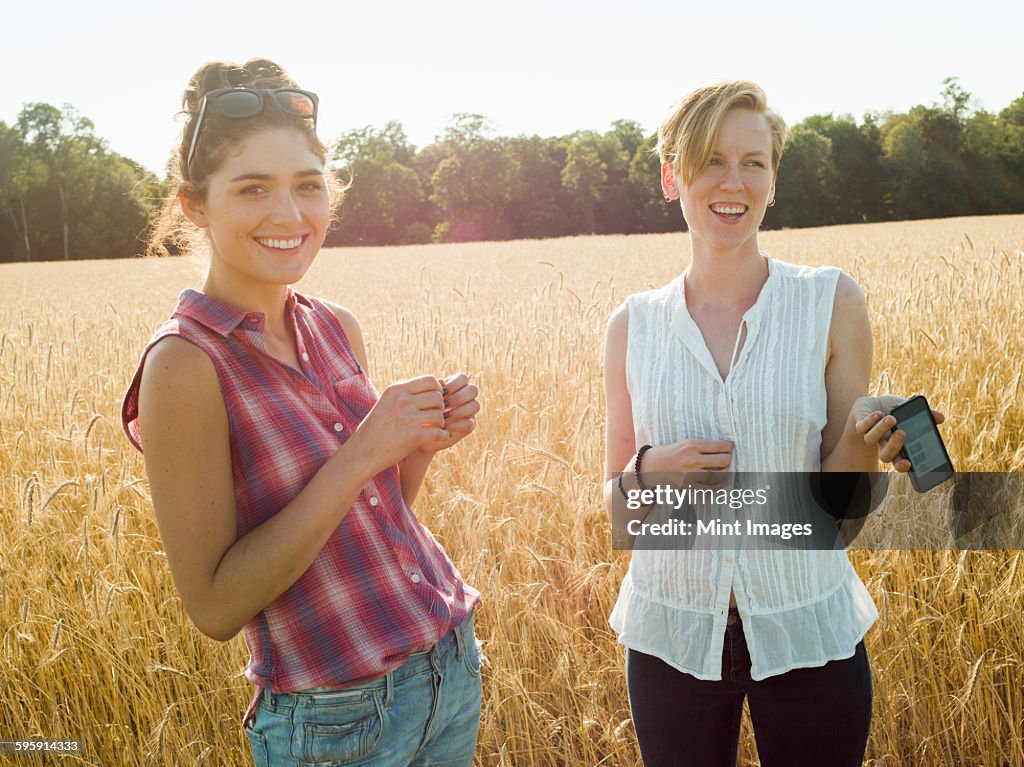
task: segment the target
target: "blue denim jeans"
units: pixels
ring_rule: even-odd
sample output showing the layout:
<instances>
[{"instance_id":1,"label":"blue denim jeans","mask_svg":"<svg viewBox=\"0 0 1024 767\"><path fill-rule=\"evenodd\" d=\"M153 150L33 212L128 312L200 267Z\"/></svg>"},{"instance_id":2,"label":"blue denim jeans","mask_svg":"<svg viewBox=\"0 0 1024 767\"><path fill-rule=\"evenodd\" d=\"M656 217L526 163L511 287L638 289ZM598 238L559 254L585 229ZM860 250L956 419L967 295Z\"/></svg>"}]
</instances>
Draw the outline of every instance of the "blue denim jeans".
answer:
<instances>
[{"instance_id":1,"label":"blue denim jeans","mask_svg":"<svg viewBox=\"0 0 1024 767\"><path fill-rule=\"evenodd\" d=\"M431 650L411 656L403 665L376 681L346 689L274 694L265 689L251 724L245 728L253 753L256 767L319 765L374 767L469 767L473 763L481 712L480 656L471 616L441 639Z\"/></svg>"},{"instance_id":2,"label":"blue denim jeans","mask_svg":"<svg viewBox=\"0 0 1024 767\"><path fill-rule=\"evenodd\" d=\"M831 661L820 667L797 669L755 682L750 677L751 662L738 613L730 611L723 652L721 681L699 680L675 669L655 657L628 648L626 666L631 711L645 767L736 767L743 700L747 698L761 767L862 767L870 726L873 693L870 667L863 641L858 644L852 658Z\"/></svg>"}]
</instances>

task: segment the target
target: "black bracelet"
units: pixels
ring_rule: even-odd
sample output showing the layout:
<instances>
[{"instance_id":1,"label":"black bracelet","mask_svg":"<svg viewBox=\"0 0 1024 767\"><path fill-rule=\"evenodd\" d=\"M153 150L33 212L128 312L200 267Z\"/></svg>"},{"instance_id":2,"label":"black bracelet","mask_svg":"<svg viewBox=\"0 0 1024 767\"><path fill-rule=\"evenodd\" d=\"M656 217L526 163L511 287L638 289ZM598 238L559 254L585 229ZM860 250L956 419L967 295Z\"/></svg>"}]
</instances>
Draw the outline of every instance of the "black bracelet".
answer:
<instances>
[{"instance_id":1,"label":"black bracelet","mask_svg":"<svg viewBox=\"0 0 1024 767\"><path fill-rule=\"evenodd\" d=\"M634 465L634 470L637 487L642 492L649 490L643 483L641 477L641 463L644 453L653 447L649 444L645 444L637 452Z\"/></svg>"},{"instance_id":2,"label":"black bracelet","mask_svg":"<svg viewBox=\"0 0 1024 767\"><path fill-rule=\"evenodd\" d=\"M639 450L634 461L634 471L638 487L641 491L645 489L640 480L640 475L639 471L640 465L640 461L644 452L652 447L651 445L644 445ZM629 496L624 487L622 479L625 471L619 473L617 484L618 489L621 495L628 501L630 500Z\"/></svg>"}]
</instances>

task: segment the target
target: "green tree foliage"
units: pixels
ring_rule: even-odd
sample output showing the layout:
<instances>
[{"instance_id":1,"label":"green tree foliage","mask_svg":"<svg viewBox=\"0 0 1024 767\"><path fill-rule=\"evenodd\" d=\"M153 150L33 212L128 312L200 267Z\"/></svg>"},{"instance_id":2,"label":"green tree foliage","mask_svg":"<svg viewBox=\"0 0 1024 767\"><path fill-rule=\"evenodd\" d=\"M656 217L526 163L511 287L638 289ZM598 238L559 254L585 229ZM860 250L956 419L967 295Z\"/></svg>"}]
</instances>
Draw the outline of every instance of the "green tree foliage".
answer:
<instances>
[{"instance_id":1,"label":"green tree foliage","mask_svg":"<svg viewBox=\"0 0 1024 767\"><path fill-rule=\"evenodd\" d=\"M599 145L602 160L606 166L607 179L597 206L597 224L596 229L597 233L639 232L638 201L634 195L635 189L630 179L630 168L632 160L638 149L645 142L642 127L634 121L621 119L613 122L611 129L602 136Z\"/></svg>"},{"instance_id":2,"label":"green tree foliage","mask_svg":"<svg viewBox=\"0 0 1024 767\"><path fill-rule=\"evenodd\" d=\"M1024 144L1015 128L1013 104L997 116L983 111L971 112L972 96L962 88L956 78L945 79L939 102L930 106L918 105L905 114L867 115L859 126L850 116L814 115L793 127L790 142L782 158L777 185L778 205L766 214L766 227L825 225L854 222L1024 211Z\"/></svg>"},{"instance_id":3,"label":"green tree foliage","mask_svg":"<svg viewBox=\"0 0 1024 767\"><path fill-rule=\"evenodd\" d=\"M997 117L985 111L978 111L964 121L960 162L972 210L982 210L992 213L1010 213L1014 207L1014 198L1020 198L1021 175L1013 173L1000 151L1002 133Z\"/></svg>"},{"instance_id":4,"label":"green tree foliage","mask_svg":"<svg viewBox=\"0 0 1024 767\"><path fill-rule=\"evenodd\" d=\"M0 122L0 205L3 209L4 226L0 229L0 260L30 260L128 257L142 252L141 238L153 214L158 181L131 161L107 150L106 142L94 135L93 124L68 105L60 109L42 102L25 105L12 128Z\"/></svg>"},{"instance_id":5,"label":"green tree foliage","mask_svg":"<svg viewBox=\"0 0 1024 767\"><path fill-rule=\"evenodd\" d=\"M566 236L583 233L676 232L685 226L677 203L663 200L655 134L647 134L635 120L617 120L605 131L583 130L562 136L498 137L485 117L477 114L456 114L442 135L421 150L410 144L399 122L347 131L334 141L332 163L342 180L351 180L339 224L328 235L328 245L383 245L421 242ZM915 106L904 114L866 114L860 122L848 115L812 115L793 126L776 183L777 204L766 212L765 228L814 226L895 219L1024 212L1024 94L996 114L974 108L972 95L953 77L944 79L935 104ZM168 189L136 164L111 152L89 122L68 105L27 104L13 125L0 124L0 260L120 257L141 252L140 237Z\"/></svg>"},{"instance_id":6,"label":"green tree foliage","mask_svg":"<svg viewBox=\"0 0 1024 767\"><path fill-rule=\"evenodd\" d=\"M653 133L645 138L635 149L629 166L628 177L636 213L636 232L662 232L679 230L681 223L681 213L677 201L667 201L661 188L661 163L656 150L657 144L657 133Z\"/></svg>"},{"instance_id":7,"label":"green tree foliage","mask_svg":"<svg viewBox=\"0 0 1024 767\"><path fill-rule=\"evenodd\" d=\"M532 238L568 235L576 232L562 212L571 202L571 194L562 188L561 171L566 161L567 149L564 141L531 136L508 139L506 152L514 168L518 169L513 183L514 187L504 213L509 235L513 238Z\"/></svg>"},{"instance_id":8,"label":"green tree foliage","mask_svg":"<svg viewBox=\"0 0 1024 767\"><path fill-rule=\"evenodd\" d=\"M884 216L881 201L884 182L881 151L875 126L871 116L866 117L864 126L858 126L852 116L846 115L837 118L828 116L810 116L800 124L828 139L830 150L823 180L827 185L827 205L826 219L817 223L836 224L879 220Z\"/></svg>"},{"instance_id":9,"label":"green tree foliage","mask_svg":"<svg viewBox=\"0 0 1024 767\"><path fill-rule=\"evenodd\" d=\"M383 245L424 241L423 226L421 222L426 212L426 198L420 178L411 165L416 150L408 141L400 123L391 121L380 132L368 127L343 134L334 145L333 157L339 165L340 175L351 182L342 211L342 225L330 236L329 245ZM429 241L429 228L425 237Z\"/></svg>"},{"instance_id":10,"label":"green tree foliage","mask_svg":"<svg viewBox=\"0 0 1024 767\"><path fill-rule=\"evenodd\" d=\"M601 137L593 131L584 131L576 134L571 138L567 148L566 161L561 173L562 184L570 194L575 230L587 233L595 233L596 209L608 184L608 165L602 158L601 145Z\"/></svg>"},{"instance_id":11,"label":"green tree foliage","mask_svg":"<svg viewBox=\"0 0 1024 767\"><path fill-rule=\"evenodd\" d=\"M972 211L963 161L963 126L952 113L936 107L915 106L907 115L894 116L882 127L882 143L890 179L888 201L894 219L923 218L965 215Z\"/></svg>"},{"instance_id":12,"label":"green tree foliage","mask_svg":"<svg viewBox=\"0 0 1024 767\"><path fill-rule=\"evenodd\" d=\"M940 103L929 107L916 105L907 114L891 116L881 127L880 134L888 178L885 201L893 218L917 218L994 213L1021 212L1024 208L1021 175L1024 147L1007 147L1006 140L1014 135L1012 123L982 111L970 113L971 96L960 85L956 78L945 78Z\"/></svg>"},{"instance_id":13,"label":"green tree foliage","mask_svg":"<svg viewBox=\"0 0 1024 767\"><path fill-rule=\"evenodd\" d=\"M832 160L832 141L812 127L802 124L794 127L791 132L789 143L782 157L776 183L776 206L769 211L776 215L782 225L796 227L812 226L828 222L834 207L831 194L835 170Z\"/></svg>"},{"instance_id":14,"label":"green tree foliage","mask_svg":"<svg viewBox=\"0 0 1024 767\"><path fill-rule=\"evenodd\" d=\"M867 115L862 125L858 125L852 116L812 115L791 129L791 135L780 164L776 192L777 205L767 212L765 223L768 228L814 226L883 220L886 214L881 200L885 189L883 161L875 116Z\"/></svg>"},{"instance_id":15,"label":"green tree foliage","mask_svg":"<svg viewBox=\"0 0 1024 767\"><path fill-rule=\"evenodd\" d=\"M507 140L492 138L492 130L484 117L474 114L457 114L442 139L447 155L437 166L431 178L432 192L430 198L435 205L441 219L434 231L435 240L456 242L507 238L509 229L505 214L511 191L517 186L516 169L509 154L505 151Z\"/></svg>"},{"instance_id":16,"label":"green tree foliage","mask_svg":"<svg viewBox=\"0 0 1024 767\"><path fill-rule=\"evenodd\" d=\"M25 199L29 192L44 185L47 179L46 168L30 150L19 131L0 121L0 204L3 208L5 226L0 229L0 245L8 256L5 260L32 260L32 244L35 235L29 226Z\"/></svg>"},{"instance_id":17,"label":"green tree foliage","mask_svg":"<svg viewBox=\"0 0 1024 767\"><path fill-rule=\"evenodd\" d=\"M995 154L999 161L1006 183L1006 195L1009 201L1009 212L1024 210L1024 93L998 114L996 120Z\"/></svg>"}]
</instances>

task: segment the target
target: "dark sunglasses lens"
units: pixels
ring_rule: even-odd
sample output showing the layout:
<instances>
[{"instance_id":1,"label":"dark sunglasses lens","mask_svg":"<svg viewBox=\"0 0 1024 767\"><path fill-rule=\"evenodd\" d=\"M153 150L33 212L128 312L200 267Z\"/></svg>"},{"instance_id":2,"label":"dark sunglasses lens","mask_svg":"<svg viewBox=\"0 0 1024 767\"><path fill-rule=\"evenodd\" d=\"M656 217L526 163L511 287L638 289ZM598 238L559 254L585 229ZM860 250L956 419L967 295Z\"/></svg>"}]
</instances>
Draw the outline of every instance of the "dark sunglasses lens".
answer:
<instances>
[{"instance_id":1,"label":"dark sunglasses lens","mask_svg":"<svg viewBox=\"0 0 1024 767\"><path fill-rule=\"evenodd\" d=\"M231 118L243 118L253 116L261 112L261 99L258 94L241 90L222 93L216 100L217 109L225 116Z\"/></svg>"},{"instance_id":2,"label":"dark sunglasses lens","mask_svg":"<svg viewBox=\"0 0 1024 767\"><path fill-rule=\"evenodd\" d=\"M295 91L279 91L274 94L276 102L282 110L289 114L302 117L313 117L316 112L316 107L312 99L306 94Z\"/></svg>"}]
</instances>

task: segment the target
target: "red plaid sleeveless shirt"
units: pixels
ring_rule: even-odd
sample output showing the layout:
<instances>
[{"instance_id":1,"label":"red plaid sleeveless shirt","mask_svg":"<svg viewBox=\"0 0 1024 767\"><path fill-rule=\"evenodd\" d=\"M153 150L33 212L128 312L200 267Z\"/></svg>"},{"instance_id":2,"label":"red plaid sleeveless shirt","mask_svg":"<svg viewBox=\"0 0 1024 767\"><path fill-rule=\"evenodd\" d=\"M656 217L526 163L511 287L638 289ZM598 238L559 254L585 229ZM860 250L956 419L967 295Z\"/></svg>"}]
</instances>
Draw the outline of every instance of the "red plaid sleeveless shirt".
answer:
<instances>
[{"instance_id":1,"label":"red plaid sleeveless shirt","mask_svg":"<svg viewBox=\"0 0 1024 767\"><path fill-rule=\"evenodd\" d=\"M398 469L394 466L373 477L306 572L292 586L259 613L242 629L251 657L245 675L261 689L268 685L274 693L318 687L345 687L376 679L402 664L411 653L426 650L469 615L481 596L465 583L437 541L408 508L401 494ZM231 460L240 538L289 503L367 415L378 396L356 359L339 320L326 304L289 290L285 313L294 327L302 373L266 353L263 340L264 314L242 312L196 290L183 290L173 316L160 327L147 346L123 403L122 421L131 443L141 451L138 411L139 386L146 353L160 338L177 335L201 348L211 358L218 375L229 421Z\"/></svg>"}]
</instances>

